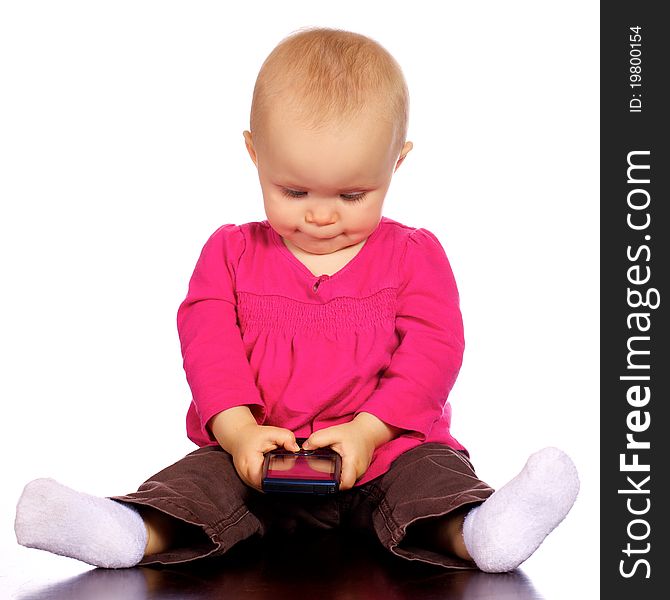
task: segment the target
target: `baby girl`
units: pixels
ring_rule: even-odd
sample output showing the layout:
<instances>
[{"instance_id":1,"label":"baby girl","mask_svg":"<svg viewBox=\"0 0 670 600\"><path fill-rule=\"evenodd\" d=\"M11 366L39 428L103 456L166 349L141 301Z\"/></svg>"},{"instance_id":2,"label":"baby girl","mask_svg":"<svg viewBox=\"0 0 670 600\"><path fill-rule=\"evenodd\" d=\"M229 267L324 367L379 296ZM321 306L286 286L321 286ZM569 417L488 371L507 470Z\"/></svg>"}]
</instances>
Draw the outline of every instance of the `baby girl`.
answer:
<instances>
[{"instance_id":1,"label":"baby girl","mask_svg":"<svg viewBox=\"0 0 670 600\"><path fill-rule=\"evenodd\" d=\"M375 40L349 31L310 27L283 39L263 63L254 88L249 131L244 132L245 145L258 173L267 220L239 225L225 224L214 231L204 245L177 316L183 363L192 398L186 419L188 436L199 448L146 480L134 493L103 498L75 491L48 477L27 483L17 505L15 528L18 543L109 568L178 563L221 555L248 537L292 533L299 529L344 527L366 531L396 556L449 568L505 572L524 562L570 511L580 487L575 466L565 453L551 446L532 454L518 476L496 491L477 477L465 447L451 434L451 408L447 398L462 364L464 337L456 283L442 244L429 229L406 226L381 214L392 176L413 148L406 139L409 103L408 89L397 61ZM295 438L307 438L302 449L329 447L342 457L340 489L333 495L269 494L260 488L264 455L273 449L300 450Z\"/></svg>"}]
</instances>

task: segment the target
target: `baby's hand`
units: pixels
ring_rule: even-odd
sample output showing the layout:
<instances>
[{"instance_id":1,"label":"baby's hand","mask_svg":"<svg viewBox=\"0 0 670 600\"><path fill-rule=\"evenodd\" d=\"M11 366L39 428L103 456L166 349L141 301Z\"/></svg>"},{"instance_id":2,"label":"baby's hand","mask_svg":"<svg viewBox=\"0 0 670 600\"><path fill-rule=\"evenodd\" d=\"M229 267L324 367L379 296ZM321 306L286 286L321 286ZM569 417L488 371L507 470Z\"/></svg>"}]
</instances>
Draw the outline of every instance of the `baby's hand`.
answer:
<instances>
[{"instance_id":1,"label":"baby's hand","mask_svg":"<svg viewBox=\"0 0 670 600\"><path fill-rule=\"evenodd\" d=\"M342 457L342 466L339 490L344 491L353 487L356 481L365 474L371 462L375 449L374 444L370 438L366 436L357 423L351 422L322 429L312 433L310 437L303 443L302 448L306 450L329 446Z\"/></svg>"},{"instance_id":2,"label":"baby's hand","mask_svg":"<svg viewBox=\"0 0 670 600\"><path fill-rule=\"evenodd\" d=\"M238 474L245 484L262 492L261 480L264 454L279 447L282 447L292 452L296 452L300 450L293 432L285 428L270 426L262 426L252 423L239 430L232 452L233 462Z\"/></svg>"}]
</instances>

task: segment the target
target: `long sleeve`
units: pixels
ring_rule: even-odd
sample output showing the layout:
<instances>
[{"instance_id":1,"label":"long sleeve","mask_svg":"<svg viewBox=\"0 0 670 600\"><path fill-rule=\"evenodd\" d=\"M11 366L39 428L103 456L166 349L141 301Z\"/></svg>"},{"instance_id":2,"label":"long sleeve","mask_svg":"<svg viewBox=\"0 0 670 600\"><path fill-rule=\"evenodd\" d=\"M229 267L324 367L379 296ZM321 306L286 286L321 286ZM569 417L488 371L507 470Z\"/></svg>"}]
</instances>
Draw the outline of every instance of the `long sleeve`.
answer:
<instances>
[{"instance_id":1,"label":"long sleeve","mask_svg":"<svg viewBox=\"0 0 670 600\"><path fill-rule=\"evenodd\" d=\"M205 243L190 280L187 296L180 305L177 314L177 324L185 373L193 398L192 404L199 418L202 436L214 440L207 426L213 416L226 409L243 405L259 405L262 409L264 419L265 408L247 359L240 330L237 324L235 285L236 269L245 247L244 235L238 225L226 224L217 229Z\"/></svg>"},{"instance_id":2,"label":"long sleeve","mask_svg":"<svg viewBox=\"0 0 670 600\"><path fill-rule=\"evenodd\" d=\"M388 424L418 433L421 440L425 440L435 422L440 418L461 366L464 348L463 328L456 283L445 252L435 235L426 229L417 229L409 236L400 267L400 282L397 298L396 327L400 340L389 365L382 375L375 390L367 400L355 413L369 412Z\"/></svg>"}]
</instances>

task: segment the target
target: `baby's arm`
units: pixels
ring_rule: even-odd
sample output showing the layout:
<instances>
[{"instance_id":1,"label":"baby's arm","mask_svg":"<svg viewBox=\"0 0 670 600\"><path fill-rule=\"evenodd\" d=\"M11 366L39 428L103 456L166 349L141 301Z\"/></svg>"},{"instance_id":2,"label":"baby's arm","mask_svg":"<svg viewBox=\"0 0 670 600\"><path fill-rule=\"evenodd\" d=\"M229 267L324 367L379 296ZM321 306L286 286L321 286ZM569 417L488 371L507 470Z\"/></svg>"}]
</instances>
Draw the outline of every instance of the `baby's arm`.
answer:
<instances>
[{"instance_id":1,"label":"baby's arm","mask_svg":"<svg viewBox=\"0 0 670 600\"><path fill-rule=\"evenodd\" d=\"M185 372L192 393L195 410L190 413L200 421L200 429L191 439L200 445L215 440L210 428L212 417L231 408L246 405L259 413L259 421L263 422L264 404L255 383L253 374L247 359L241 333L237 324L235 285L236 268L245 248L244 236L239 226L228 224L219 228L209 237L202 250L189 283L188 294L177 310L177 323Z\"/></svg>"},{"instance_id":2,"label":"baby's arm","mask_svg":"<svg viewBox=\"0 0 670 600\"><path fill-rule=\"evenodd\" d=\"M258 426L256 419L247 405L234 407L218 413L210 421L210 428L212 433L222 448L232 455L235 447L240 437L240 433L246 426L253 425Z\"/></svg>"},{"instance_id":3,"label":"baby's arm","mask_svg":"<svg viewBox=\"0 0 670 600\"><path fill-rule=\"evenodd\" d=\"M400 342L393 355L375 390L356 412L355 419L364 412L373 415L387 425L407 430L424 441L437 420L445 413L448 419L450 408L447 399L461 366L464 348L463 327L456 283L445 252L436 236L426 229L417 229L410 236L399 266L400 281L397 297L396 324Z\"/></svg>"},{"instance_id":4,"label":"baby's arm","mask_svg":"<svg viewBox=\"0 0 670 600\"><path fill-rule=\"evenodd\" d=\"M359 412L352 422L360 426L361 435L365 435L374 448L376 448L388 442L397 437L405 430L386 423L373 414L366 412Z\"/></svg>"}]
</instances>

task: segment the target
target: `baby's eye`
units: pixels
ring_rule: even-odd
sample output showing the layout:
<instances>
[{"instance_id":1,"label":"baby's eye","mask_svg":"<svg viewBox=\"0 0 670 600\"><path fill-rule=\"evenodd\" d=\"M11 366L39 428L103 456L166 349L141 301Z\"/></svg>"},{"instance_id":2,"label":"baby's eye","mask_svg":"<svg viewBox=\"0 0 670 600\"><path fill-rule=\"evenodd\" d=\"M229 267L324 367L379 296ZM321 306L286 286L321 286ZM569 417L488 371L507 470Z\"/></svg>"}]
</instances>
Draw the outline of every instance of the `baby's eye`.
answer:
<instances>
[{"instance_id":1,"label":"baby's eye","mask_svg":"<svg viewBox=\"0 0 670 600\"><path fill-rule=\"evenodd\" d=\"M288 188L282 188L282 195L292 198L299 198L303 197L307 195L307 191L301 191L295 190ZM357 202L363 200L367 192L359 192L361 193L349 194L340 194L340 197L348 202Z\"/></svg>"},{"instance_id":2,"label":"baby's eye","mask_svg":"<svg viewBox=\"0 0 670 600\"><path fill-rule=\"evenodd\" d=\"M287 188L283 188L282 191L283 195L294 198L305 196L306 192L293 190Z\"/></svg>"},{"instance_id":3,"label":"baby's eye","mask_svg":"<svg viewBox=\"0 0 670 600\"><path fill-rule=\"evenodd\" d=\"M352 202L360 201L364 198L366 194L365 192L360 192L362 193L352 194L341 194L340 196L344 199L348 201L354 201Z\"/></svg>"}]
</instances>

